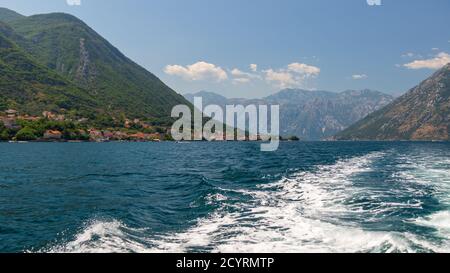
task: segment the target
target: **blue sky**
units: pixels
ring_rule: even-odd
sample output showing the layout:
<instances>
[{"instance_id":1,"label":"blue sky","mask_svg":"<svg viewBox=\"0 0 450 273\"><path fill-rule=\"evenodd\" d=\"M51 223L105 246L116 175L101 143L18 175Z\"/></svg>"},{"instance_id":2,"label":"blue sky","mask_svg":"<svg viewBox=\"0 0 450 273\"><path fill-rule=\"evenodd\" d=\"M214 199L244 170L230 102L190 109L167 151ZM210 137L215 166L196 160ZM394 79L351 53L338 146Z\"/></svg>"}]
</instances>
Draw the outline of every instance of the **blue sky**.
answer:
<instances>
[{"instance_id":1,"label":"blue sky","mask_svg":"<svg viewBox=\"0 0 450 273\"><path fill-rule=\"evenodd\" d=\"M79 17L129 57L155 74L179 93L186 93L204 90L213 91L228 97L263 97L287 87L338 91L367 88L394 94L399 94L418 84L444 63L450 61L450 0L381 0L382 6L369 6L366 0L190 0L82 0L80 5L68 5L66 0L0 0L0 6L13 9L25 15L53 12L67 12Z\"/></svg>"}]
</instances>

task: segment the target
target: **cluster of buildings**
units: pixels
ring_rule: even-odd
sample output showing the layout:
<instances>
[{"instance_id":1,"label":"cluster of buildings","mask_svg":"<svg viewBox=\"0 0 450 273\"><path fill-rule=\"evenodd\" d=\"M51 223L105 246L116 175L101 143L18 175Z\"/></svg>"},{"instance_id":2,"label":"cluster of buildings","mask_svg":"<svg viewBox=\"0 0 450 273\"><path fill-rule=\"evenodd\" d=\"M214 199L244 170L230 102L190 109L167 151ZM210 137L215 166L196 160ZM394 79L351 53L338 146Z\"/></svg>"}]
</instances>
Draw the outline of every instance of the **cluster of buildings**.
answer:
<instances>
[{"instance_id":1,"label":"cluster of buildings","mask_svg":"<svg viewBox=\"0 0 450 273\"><path fill-rule=\"evenodd\" d=\"M99 142L112 141L153 141L158 142L162 140L162 135L158 133L149 134L140 132L131 134L121 131L113 131L105 130L89 129L87 133L91 141Z\"/></svg>"},{"instance_id":2,"label":"cluster of buildings","mask_svg":"<svg viewBox=\"0 0 450 273\"><path fill-rule=\"evenodd\" d=\"M22 120L31 121L36 121L40 119L40 117L31 116L27 115L19 115L18 111L11 109L9 109L5 111L3 115L0 114L0 122L2 122L5 127L9 129L20 129L20 127L17 123L18 119Z\"/></svg>"},{"instance_id":3,"label":"cluster of buildings","mask_svg":"<svg viewBox=\"0 0 450 273\"><path fill-rule=\"evenodd\" d=\"M65 116L61 114L56 114L48 111L44 111L42 114L43 117L50 120L57 121L65 121Z\"/></svg>"},{"instance_id":4,"label":"cluster of buildings","mask_svg":"<svg viewBox=\"0 0 450 273\"><path fill-rule=\"evenodd\" d=\"M41 117L32 116L26 115L19 115L18 111L13 109L9 109L5 111L3 115L1 113L0 116L0 122L2 122L6 128L11 129L20 129L20 127L17 123L17 120L33 121L37 121L41 119Z\"/></svg>"},{"instance_id":5,"label":"cluster of buildings","mask_svg":"<svg viewBox=\"0 0 450 273\"><path fill-rule=\"evenodd\" d=\"M16 116L18 111L10 109L5 111L5 115L4 116L0 116L0 120L6 128L10 129L14 129L18 128L17 122L16 124L17 118Z\"/></svg>"},{"instance_id":6,"label":"cluster of buildings","mask_svg":"<svg viewBox=\"0 0 450 273\"><path fill-rule=\"evenodd\" d=\"M153 141L158 142L163 139L164 135L159 133L151 133L133 132L133 133L121 131L100 130L93 128L88 130L78 129L78 134L85 137L84 139L97 142L116 141ZM22 128L18 125L17 120L37 121L43 118L54 121L65 121L66 119L64 115L60 114L56 114L45 110L40 117L25 115L19 115L18 111L10 109L1 114L0 115L0 122L3 123L6 128L11 129L19 130ZM47 141L56 141L64 139L64 133L58 130L46 130L42 137L42 140ZM124 128L130 129L134 124L139 124L142 128L147 129L151 128L151 126L142 122L138 119L132 120L125 120ZM82 124L87 121L87 119L82 119L77 121Z\"/></svg>"}]
</instances>

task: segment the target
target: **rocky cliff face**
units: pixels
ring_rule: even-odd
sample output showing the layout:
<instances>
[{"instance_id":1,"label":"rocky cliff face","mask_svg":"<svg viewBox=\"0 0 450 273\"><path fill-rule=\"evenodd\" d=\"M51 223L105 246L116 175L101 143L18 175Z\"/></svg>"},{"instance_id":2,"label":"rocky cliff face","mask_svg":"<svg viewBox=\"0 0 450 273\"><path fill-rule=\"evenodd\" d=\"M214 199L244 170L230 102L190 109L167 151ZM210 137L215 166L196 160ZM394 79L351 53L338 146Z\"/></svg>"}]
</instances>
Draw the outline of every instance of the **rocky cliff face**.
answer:
<instances>
[{"instance_id":1,"label":"rocky cliff face","mask_svg":"<svg viewBox=\"0 0 450 273\"><path fill-rule=\"evenodd\" d=\"M450 65L449 63L432 76L386 107L362 120L336 136L336 139L343 140L449 140L450 120Z\"/></svg>"}]
</instances>

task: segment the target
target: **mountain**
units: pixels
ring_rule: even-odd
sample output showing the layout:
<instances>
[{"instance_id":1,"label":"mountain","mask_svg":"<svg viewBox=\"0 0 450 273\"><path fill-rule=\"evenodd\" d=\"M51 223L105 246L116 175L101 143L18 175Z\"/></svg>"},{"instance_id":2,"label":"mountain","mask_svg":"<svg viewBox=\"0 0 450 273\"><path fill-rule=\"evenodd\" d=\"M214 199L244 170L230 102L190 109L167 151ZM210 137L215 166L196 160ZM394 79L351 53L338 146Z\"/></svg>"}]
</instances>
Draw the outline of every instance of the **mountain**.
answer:
<instances>
[{"instance_id":1,"label":"mountain","mask_svg":"<svg viewBox=\"0 0 450 273\"><path fill-rule=\"evenodd\" d=\"M342 140L444 140L449 141L450 123L450 64L448 64L417 86L384 108L374 113L337 135L335 139Z\"/></svg>"},{"instance_id":2,"label":"mountain","mask_svg":"<svg viewBox=\"0 0 450 273\"><path fill-rule=\"evenodd\" d=\"M185 94L184 96L189 102L193 103L194 101L194 97L201 97L203 101L204 104L213 104L222 106L222 107L228 104L230 100L225 97L215 93L206 91L202 91L192 94Z\"/></svg>"},{"instance_id":3,"label":"mountain","mask_svg":"<svg viewBox=\"0 0 450 273\"><path fill-rule=\"evenodd\" d=\"M89 116L96 111L97 105L94 99L85 91L50 69L38 63L5 35L15 36L13 31L4 24L0 22L0 110L11 108L34 115L40 115L43 110L56 111L62 108L66 109L73 115L82 115Z\"/></svg>"},{"instance_id":4,"label":"mountain","mask_svg":"<svg viewBox=\"0 0 450 273\"><path fill-rule=\"evenodd\" d=\"M183 97L174 91L155 76L128 58L101 36L79 19L69 14L59 13L36 15L27 17L14 15L12 11L8 12L3 9L0 13L0 21L6 21L16 34L12 39L38 63L42 64L74 83L81 89L86 91L86 95L93 97L101 109L112 114L129 118L137 118L170 122L170 113L173 106L180 104L189 104Z\"/></svg>"},{"instance_id":5,"label":"mountain","mask_svg":"<svg viewBox=\"0 0 450 273\"><path fill-rule=\"evenodd\" d=\"M21 19L26 17L14 11L4 8L0 7L0 20L7 23L12 21Z\"/></svg>"},{"instance_id":6,"label":"mountain","mask_svg":"<svg viewBox=\"0 0 450 273\"><path fill-rule=\"evenodd\" d=\"M204 91L194 94L188 94L184 96L193 103L193 97L198 96L203 97L203 105L216 104L223 107L228 104L238 104L247 105L251 104L280 105L280 131L283 136L289 136L294 135L299 137L304 140L320 140L330 137L371 113L383 107L393 101L393 97L377 91L368 90L352 91L345 91L340 93L325 91L310 91L295 89L285 89L276 94L260 99L228 99L222 96L209 92Z\"/></svg>"}]
</instances>

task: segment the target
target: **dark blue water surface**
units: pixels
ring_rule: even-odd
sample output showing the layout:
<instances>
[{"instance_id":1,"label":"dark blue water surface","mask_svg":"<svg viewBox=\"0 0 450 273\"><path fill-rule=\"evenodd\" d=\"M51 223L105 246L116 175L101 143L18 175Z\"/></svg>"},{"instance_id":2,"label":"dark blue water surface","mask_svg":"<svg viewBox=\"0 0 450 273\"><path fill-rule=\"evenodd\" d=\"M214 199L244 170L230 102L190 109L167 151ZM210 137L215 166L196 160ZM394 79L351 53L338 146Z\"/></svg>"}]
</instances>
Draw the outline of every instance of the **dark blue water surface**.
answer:
<instances>
[{"instance_id":1,"label":"dark blue water surface","mask_svg":"<svg viewBox=\"0 0 450 273\"><path fill-rule=\"evenodd\" d=\"M450 143L323 142L283 142L278 152L260 152L260 143L203 143L0 143L0 252L273 252L450 252Z\"/></svg>"}]
</instances>

